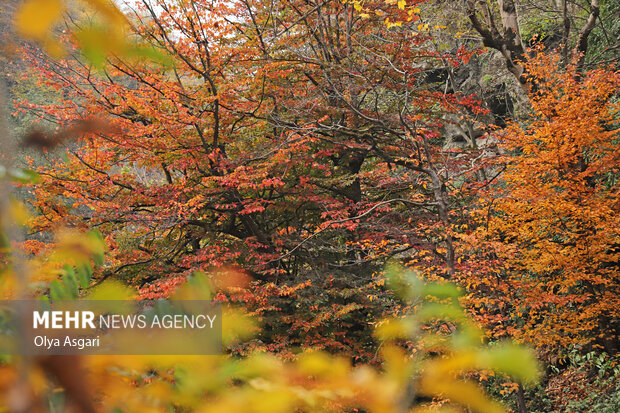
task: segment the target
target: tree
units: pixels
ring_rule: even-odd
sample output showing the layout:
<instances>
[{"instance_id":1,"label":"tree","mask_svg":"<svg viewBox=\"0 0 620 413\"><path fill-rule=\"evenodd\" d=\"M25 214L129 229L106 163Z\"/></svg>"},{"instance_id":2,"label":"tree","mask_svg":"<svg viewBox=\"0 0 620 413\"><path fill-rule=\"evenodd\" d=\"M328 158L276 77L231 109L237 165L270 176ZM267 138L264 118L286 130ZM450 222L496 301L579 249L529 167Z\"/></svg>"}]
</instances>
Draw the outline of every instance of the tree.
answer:
<instances>
[{"instance_id":1,"label":"tree","mask_svg":"<svg viewBox=\"0 0 620 413\"><path fill-rule=\"evenodd\" d=\"M522 38L522 30L520 26L519 9L526 7L513 0L499 0L495 2L480 2L473 0L467 0L465 4L467 15L473 27L481 36L485 46L498 50L504 58L508 69L519 81L524 86L534 78L526 73L526 66L522 64L528 57L526 53L527 45ZM559 39L558 44L565 65L569 63L572 54L579 56L578 67L582 68L588 48L588 40L599 19L600 13L600 5L599 0L592 0L584 7L587 11L583 17L578 4L572 4L567 0L558 0L551 3L552 14L561 17L553 19L559 22L550 28L551 33L545 33L544 37ZM546 11L546 6L533 3L534 12ZM542 41L534 36L530 41L535 42ZM498 22L496 15L498 10L500 18Z\"/></svg>"},{"instance_id":2,"label":"tree","mask_svg":"<svg viewBox=\"0 0 620 413\"><path fill-rule=\"evenodd\" d=\"M68 147L68 161L58 160L39 170L42 180L36 188L37 231L46 231L60 224L102 228L110 247L109 265L102 276L123 278L142 288L146 298L163 295L194 270L209 271L225 265L239 265L267 286L254 297L239 298L258 305L254 310L272 319L274 313L303 314L302 323L286 317L286 326L275 329L299 343L313 339L340 348L340 336L359 333L359 342L366 343L368 321L384 310L370 303L377 296L384 296L375 274L391 256L403 258L431 273L455 274L452 205L458 189L450 185L477 155L470 151L443 151L440 125L445 111L479 111L476 99L428 90L415 79L426 63L439 58L458 66L462 57L425 49L427 36L414 27L385 27L389 6L377 1L375 14L365 17L354 14L354 5L336 1L321 3L210 2L194 0L153 4L145 0L133 10L136 35L172 59L168 67L112 57L104 71L98 72L77 57L47 64L43 82L67 93L63 103L40 108L63 127L92 115L108 126L107 130L84 134L79 144ZM290 287L298 294L299 302L271 303L266 297L288 296ZM346 349L358 339L347 340Z\"/></svg>"},{"instance_id":3,"label":"tree","mask_svg":"<svg viewBox=\"0 0 620 413\"><path fill-rule=\"evenodd\" d=\"M615 313L618 306L618 251L619 229L615 217L618 212L617 102L613 96L617 89L619 80L618 73L601 68L585 72L579 78L580 62L573 62L564 73L557 70L561 56L538 51L534 58L524 65L529 76L544 80L537 92L531 95L533 114L523 125L513 124L499 136L500 146L505 152L501 159L506 168L495 188L487 192L483 202L481 232L486 240L496 242L494 246L487 245L487 253L494 252L503 266L491 271L502 281L503 314L510 320L507 332L520 339L530 342L547 351L575 345L603 349L610 354L617 352L618 321Z\"/></svg>"}]
</instances>

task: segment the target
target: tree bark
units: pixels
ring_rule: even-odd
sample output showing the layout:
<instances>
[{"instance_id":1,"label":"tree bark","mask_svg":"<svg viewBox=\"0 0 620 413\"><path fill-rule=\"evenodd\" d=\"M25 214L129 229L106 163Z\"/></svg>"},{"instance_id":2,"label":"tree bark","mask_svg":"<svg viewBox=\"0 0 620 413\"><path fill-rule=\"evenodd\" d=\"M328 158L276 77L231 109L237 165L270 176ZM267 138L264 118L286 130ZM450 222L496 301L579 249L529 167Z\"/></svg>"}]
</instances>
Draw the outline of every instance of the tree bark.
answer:
<instances>
[{"instance_id":1,"label":"tree bark","mask_svg":"<svg viewBox=\"0 0 620 413\"><path fill-rule=\"evenodd\" d=\"M532 81L526 78L527 73L521 62L526 58L525 49L521 38L516 5L514 0L497 0L497 5L499 9L501 20L501 28L498 29L491 9L486 1L470 0L465 0L466 13L473 27L480 35L485 46L498 50L503 55L508 69L519 81L525 92L531 92L533 85ZM595 26L600 13L599 0L590 0L590 13L584 25L580 30L577 43L572 53L580 54L577 63L579 73L583 67L588 46L588 38ZM564 44L562 52L564 65L569 62L568 51L568 45L570 29L570 17L568 13L567 0L556 0L554 4L561 9L563 28L562 36Z\"/></svg>"}]
</instances>

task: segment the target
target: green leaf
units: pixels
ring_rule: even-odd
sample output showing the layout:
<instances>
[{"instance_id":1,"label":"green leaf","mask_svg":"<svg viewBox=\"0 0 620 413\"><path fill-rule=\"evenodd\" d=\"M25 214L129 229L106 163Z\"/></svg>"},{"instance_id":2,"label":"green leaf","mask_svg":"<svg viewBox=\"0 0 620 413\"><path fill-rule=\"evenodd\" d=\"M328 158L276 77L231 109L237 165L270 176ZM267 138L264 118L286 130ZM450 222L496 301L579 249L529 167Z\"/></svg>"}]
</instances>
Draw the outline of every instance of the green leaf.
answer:
<instances>
[{"instance_id":1,"label":"green leaf","mask_svg":"<svg viewBox=\"0 0 620 413\"><path fill-rule=\"evenodd\" d=\"M11 246L10 241L8 237L5 232L1 231L0 232L0 248L5 249L9 249Z\"/></svg>"},{"instance_id":2,"label":"green leaf","mask_svg":"<svg viewBox=\"0 0 620 413\"><path fill-rule=\"evenodd\" d=\"M75 277L75 272L72 271L71 273L66 273L62 278L64 286L64 289L67 294L69 298L74 299L78 298L79 293L76 276Z\"/></svg>"},{"instance_id":3,"label":"green leaf","mask_svg":"<svg viewBox=\"0 0 620 413\"><path fill-rule=\"evenodd\" d=\"M466 319L463 309L457 304L427 303L420 309L416 315L417 318L422 321L428 321L434 319L441 319L455 321L462 321Z\"/></svg>"},{"instance_id":4,"label":"green leaf","mask_svg":"<svg viewBox=\"0 0 620 413\"><path fill-rule=\"evenodd\" d=\"M68 298L66 293L62 285L59 280L54 280L50 285L50 296L52 300L63 300Z\"/></svg>"},{"instance_id":5,"label":"green leaf","mask_svg":"<svg viewBox=\"0 0 620 413\"><path fill-rule=\"evenodd\" d=\"M111 39L109 31L102 27L93 26L77 31L75 35L81 50L84 55L95 67L100 68L104 66L108 54L110 53L113 46L110 42Z\"/></svg>"},{"instance_id":6,"label":"green leaf","mask_svg":"<svg viewBox=\"0 0 620 413\"><path fill-rule=\"evenodd\" d=\"M103 265L105 261L104 251L105 249L105 243L103 237L99 231L94 230L89 232L86 234L89 239L93 241L93 248L94 246L93 254L93 258L95 265L99 267Z\"/></svg>"},{"instance_id":7,"label":"green leaf","mask_svg":"<svg viewBox=\"0 0 620 413\"><path fill-rule=\"evenodd\" d=\"M169 66L173 64L173 61L169 55L164 52L153 47L138 45L136 46L131 46L127 47L126 55L129 57L144 58L152 60L160 63L165 66Z\"/></svg>"},{"instance_id":8,"label":"green leaf","mask_svg":"<svg viewBox=\"0 0 620 413\"><path fill-rule=\"evenodd\" d=\"M455 285L447 283L429 283L424 286L423 291L424 296L431 296L439 298L457 298L462 295L459 290Z\"/></svg>"},{"instance_id":9,"label":"green leaf","mask_svg":"<svg viewBox=\"0 0 620 413\"><path fill-rule=\"evenodd\" d=\"M420 294L423 290L423 282L416 274L410 271L404 271L401 266L392 264L386 268L386 274L388 287L403 300L414 301L418 300L420 298Z\"/></svg>"},{"instance_id":10,"label":"green leaf","mask_svg":"<svg viewBox=\"0 0 620 413\"><path fill-rule=\"evenodd\" d=\"M502 343L498 346L486 349L478 355L479 359L483 368L490 368L502 372L523 383L534 383L539 377L540 373L537 360L531 350L521 346L507 342Z\"/></svg>"},{"instance_id":11,"label":"green leaf","mask_svg":"<svg viewBox=\"0 0 620 413\"><path fill-rule=\"evenodd\" d=\"M91 266L86 264L77 267L78 278L81 289L85 289L89 287L93 271Z\"/></svg>"},{"instance_id":12,"label":"green leaf","mask_svg":"<svg viewBox=\"0 0 620 413\"><path fill-rule=\"evenodd\" d=\"M27 169L15 168L11 168L9 171L9 177L14 181L22 183L37 183L39 179L39 175L35 172Z\"/></svg>"},{"instance_id":13,"label":"green leaf","mask_svg":"<svg viewBox=\"0 0 620 413\"><path fill-rule=\"evenodd\" d=\"M75 271L73 267L71 265L65 264L63 267L63 272L66 274L72 274L74 277L75 275Z\"/></svg>"},{"instance_id":14,"label":"green leaf","mask_svg":"<svg viewBox=\"0 0 620 413\"><path fill-rule=\"evenodd\" d=\"M175 292L171 298L178 300L208 300L212 298L212 291L214 291L210 279L202 272L195 272L188 280L188 281L179 287Z\"/></svg>"}]
</instances>

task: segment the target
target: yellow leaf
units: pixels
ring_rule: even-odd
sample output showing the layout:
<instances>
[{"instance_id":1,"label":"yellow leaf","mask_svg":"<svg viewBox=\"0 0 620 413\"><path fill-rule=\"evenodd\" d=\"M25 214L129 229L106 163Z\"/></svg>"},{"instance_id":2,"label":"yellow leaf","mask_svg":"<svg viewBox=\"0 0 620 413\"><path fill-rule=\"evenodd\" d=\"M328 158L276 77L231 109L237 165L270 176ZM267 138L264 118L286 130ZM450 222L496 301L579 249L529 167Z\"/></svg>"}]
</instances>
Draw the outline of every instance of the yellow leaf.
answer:
<instances>
[{"instance_id":1,"label":"yellow leaf","mask_svg":"<svg viewBox=\"0 0 620 413\"><path fill-rule=\"evenodd\" d=\"M360 3L359 2L355 2L354 5L355 10L360 11L362 10L362 7Z\"/></svg>"},{"instance_id":2,"label":"yellow leaf","mask_svg":"<svg viewBox=\"0 0 620 413\"><path fill-rule=\"evenodd\" d=\"M406 5L406 0L400 0L399 2L398 0L398 5L399 9L404 10Z\"/></svg>"},{"instance_id":3,"label":"yellow leaf","mask_svg":"<svg viewBox=\"0 0 620 413\"><path fill-rule=\"evenodd\" d=\"M445 376L444 378L432 377L423 377L420 383L420 393L431 397L439 395L443 398L447 398L454 402L464 405L475 411L494 413L504 413L505 411L500 405L486 397L479 387L470 382L455 380L451 380Z\"/></svg>"},{"instance_id":4,"label":"yellow leaf","mask_svg":"<svg viewBox=\"0 0 620 413\"><path fill-rule=\"evenodd\" d=\"M122 26L126 24L127 20L125 16L116 6L112 1L108 0L82 0L93 9L99 12L114 25Z\"/></svg>"},{"instance_id":5,"label":"yellow leaf","mask_svg":"<svg viewBox=\"0 0 620 413\"><path fill-rule=\"evenodd\" d=\"M63 10L63 0L29 0L22 4L15 16L14 22L18 32L23 36L34 40L43 41L48 37L50 31L61 15Z\"/></svg>"},{"instance_id":6,"label":"yellow leaf","mask_svg":"<svg viewBox=\"0 0 620 413\"><path fill-rule=\"evenodd\" d=\"M349 363L346 359L333 357L323 352L312 352L308 351L300 355L298 359L298 370L304 374L316 377L345 378L349 369Z\"/></svg>"},{"instance_id":7,"label":"yellow leaf","mask_svg":"<svg viewBox=\"0 0 620 413\"><path fill-rule=\"evenodd\" d=\"M43 43L43 47L47 54L54 59L59 59L65 56L66 49L62 46L60 42L55 39L51 38L47 38Z\"/></svg>"},{"instance_id":8,"label":"yellow leaf","mask_svg":"<svg viewBox=\"0 0 620 413\"><path fill-rule=\"evenodd\" d=\"M28 211L23 204L17 201L12 200L10 204L10 210L11 216L14 220L14 221L20 225L25 225L30 217L30 215Z\"/></svg>"},{"instance_id":9,"label":"yellow leaf","mask_svg":"<svg viewBox=\"0 0 620 413\"><path fill-rule=\"evenodd\" d=\"M383 367L387 375L396 380L396 382L405 383L412 374L414 366L408 358L408 355L399 347L392 345L388 345L382 349L382 354L384 362Z\"/></svg>"},{"instance_id":10,"label":"yellow leaf","mask_svg":"<svg viewBox=\"0 0 620 413\"><path fill-rule=\"evenodd\" d=\"M380 340L405 339L410 337L416 332L416 325L411 320L403 319L387 319L379 324L375 331L375 333Z\"/></svg>"},{"instance_id":11,"label":"yellow leaf","mask_svg":"<svg viewBox=\"0 0 620 413\"><path fill-rule=\"evenodd\" d=\"M92 290L85 299L92 300L118 301L131 300L135 297L135 292L130 288L119 282L113 281L108 281L96 287Z\"/></svg>"}]
</instances>

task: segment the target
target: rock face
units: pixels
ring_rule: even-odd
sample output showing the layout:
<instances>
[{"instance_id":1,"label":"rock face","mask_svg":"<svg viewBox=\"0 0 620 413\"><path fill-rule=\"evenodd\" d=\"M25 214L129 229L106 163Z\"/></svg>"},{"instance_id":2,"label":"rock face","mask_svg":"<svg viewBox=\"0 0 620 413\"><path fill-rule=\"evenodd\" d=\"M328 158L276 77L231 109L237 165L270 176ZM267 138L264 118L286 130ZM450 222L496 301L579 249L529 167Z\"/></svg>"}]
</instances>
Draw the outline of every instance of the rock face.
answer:
<instances>
[{"instance_id":1,"label":"rock face","mask_svg":"<svg viewBox=\"0 0 620 413\"><path fill-rule=\"evenodd\" d=\"M421 85L439 92L452 93L467 96L476 96L482 107L489 111L485 114L469 112L460 114L449 114L444 117L443 135L445 148L479 147L478 142L489 133L488 125L501 128L505 127L508 121L518 117L519 105L526 100L521 89L514 79L506 73L503 67L504 63L498 53L491 51L479 56L474 56L466 65L462 65L457 68L447 67L434 68L424 71L425 76L421 80Z\"/></svg>"}]
</instances>

